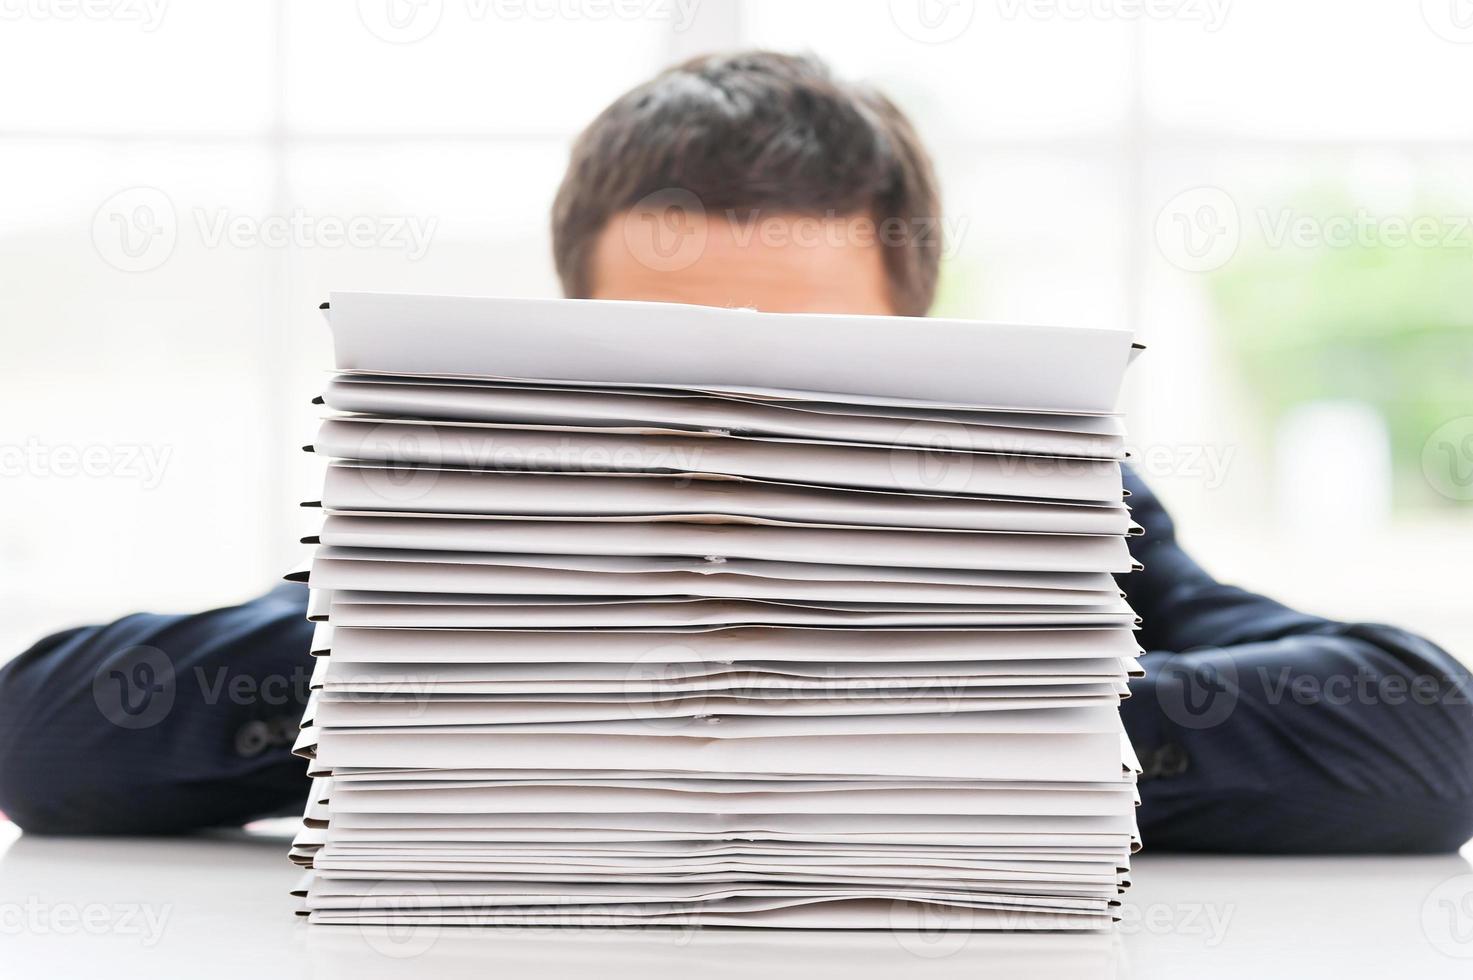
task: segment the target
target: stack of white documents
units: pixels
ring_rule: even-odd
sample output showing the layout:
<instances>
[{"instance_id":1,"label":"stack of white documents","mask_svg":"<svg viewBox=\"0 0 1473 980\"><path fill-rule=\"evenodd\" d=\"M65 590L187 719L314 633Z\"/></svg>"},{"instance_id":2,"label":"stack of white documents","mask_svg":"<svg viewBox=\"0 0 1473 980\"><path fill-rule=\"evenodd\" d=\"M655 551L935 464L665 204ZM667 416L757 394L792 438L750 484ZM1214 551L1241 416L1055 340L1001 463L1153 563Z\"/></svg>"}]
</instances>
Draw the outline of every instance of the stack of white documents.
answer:
<instances>
[{"instance_id":1,"label":"stack of white documents","mask_svg":"<svg viewBox=\"0 0 1473 980\"><path fill-rule=\"evenodd\" d=\"M1123 429L1113 407L1134 346L1129 332L907 318L777 314L660 304L344 294L328 305L338 367L321 400L330 412L309 448L329 459L314 558L293 576L310 584L316 672L297 752L309 759L314 791L292 857L309 869L299 892L314 923L672 925L838 928L1095 929L1110 925L1135 847L1136 766L1117 713L1138 653L1134 616L1112 577L1134 568L1125 537L1137 531L1122 498Z\"/></svg>"}]
</instances>

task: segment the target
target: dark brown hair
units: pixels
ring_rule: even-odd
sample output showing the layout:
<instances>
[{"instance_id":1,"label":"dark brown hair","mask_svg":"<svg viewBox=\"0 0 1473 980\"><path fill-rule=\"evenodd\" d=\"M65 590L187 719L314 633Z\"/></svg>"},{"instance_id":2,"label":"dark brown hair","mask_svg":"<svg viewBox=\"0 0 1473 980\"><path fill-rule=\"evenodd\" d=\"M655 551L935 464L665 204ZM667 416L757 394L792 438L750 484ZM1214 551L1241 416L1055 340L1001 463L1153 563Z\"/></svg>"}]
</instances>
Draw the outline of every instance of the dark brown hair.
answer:
<instances>
[{"instance_id":1,"label":"dark brown hair","mask_svg":"<svg viewBox=\"0 0 1473 980\"><path fill-rule=\"evenodd\" d=\"M759 213L871 218L881 247L893 306L902 315L924 315L934 298L941 250L939 196L931 162L910 123L888 99L874 90L838 81L818 58L760 51L699 57L670 68L615 100L578 136L552 211L554 261L566 296L587 297L592 289L590 264L594 245L607 223L651 196L674 192L693 196L707 212L743 218Z\"/></svg>"}]
</instances>

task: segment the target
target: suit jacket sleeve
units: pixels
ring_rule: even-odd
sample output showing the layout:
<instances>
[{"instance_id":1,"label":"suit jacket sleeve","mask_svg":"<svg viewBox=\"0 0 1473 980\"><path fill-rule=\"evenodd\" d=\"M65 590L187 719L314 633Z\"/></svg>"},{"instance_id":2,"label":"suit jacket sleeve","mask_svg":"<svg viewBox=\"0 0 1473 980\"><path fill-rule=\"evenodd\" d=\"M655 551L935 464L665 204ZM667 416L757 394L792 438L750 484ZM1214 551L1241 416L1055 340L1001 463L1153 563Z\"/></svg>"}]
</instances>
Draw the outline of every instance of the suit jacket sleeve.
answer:
<instances>
[{"instance_id":1,"label":"suit jacket sleeve","mask_svg":"<svg viewBox=\"0 0 1473 980\"><path fill-rule=\"evenodd\" d=\"M302 810L308 786L304 761L289 754L309 692L311 624L305 621L306 586L286 583L252 602L193 615L132 615L106 625L74 629L48 637L0 668L0 809L29 833L176 833Z\"/></svg>"},{"instance_id":2,"label":"suit jacket sleeve","mask_svg":"<svg viewBox=\"0 0 1473 980\"><path fill-rule=\"evenodd\" d=\"M1146 568L1119 580L1142 621L1145 677L1131 683L1132 697L1122 705L1125 724L1142 763L1140 824L1144 843L1151 849L1289 852L1454 851L1473 834L1473 688L1467 667L1428 640L1386 625L1333 622L1215 580L1179 547L1171 520L1147 486L1128 473L1129 504L1146 533L1132 541L1132 552Z\"/></svg>"}]
</instances>

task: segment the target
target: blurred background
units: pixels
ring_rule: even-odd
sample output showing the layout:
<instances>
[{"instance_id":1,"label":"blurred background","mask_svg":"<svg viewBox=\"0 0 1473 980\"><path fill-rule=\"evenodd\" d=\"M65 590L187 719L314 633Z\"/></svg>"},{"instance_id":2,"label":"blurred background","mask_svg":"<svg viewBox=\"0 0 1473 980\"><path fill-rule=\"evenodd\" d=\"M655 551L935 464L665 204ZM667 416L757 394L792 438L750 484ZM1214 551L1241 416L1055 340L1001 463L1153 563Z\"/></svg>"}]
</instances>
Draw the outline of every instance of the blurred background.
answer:
<instances>
[{"instance_id":1,"label":"blurred background","mask_svg":"<svg viewBox=\"0 0 1473 980\"><path fill-rule=\"evenodd\" d=\"M332 288L556 296L546 216L573 135L609 100L674 59L747 45L813 52L886 90L915 120L941 168L949 237L939 313L982 318L1134 327L1145 344L1126 401L1137 466L1172 508L1186 546L1215 574L1328 616L1399 622L1473 659L1473 180L1473 8L1464 0L846 0L323 0L307 3L188 0L15 0L0 13L0 332L0 660L52 630L140 610L183 611L240 601L264 589L298 559L319 472L299 448L314 432L312 398L332 361L317 305Z\"/></svg>"}]
</instances>

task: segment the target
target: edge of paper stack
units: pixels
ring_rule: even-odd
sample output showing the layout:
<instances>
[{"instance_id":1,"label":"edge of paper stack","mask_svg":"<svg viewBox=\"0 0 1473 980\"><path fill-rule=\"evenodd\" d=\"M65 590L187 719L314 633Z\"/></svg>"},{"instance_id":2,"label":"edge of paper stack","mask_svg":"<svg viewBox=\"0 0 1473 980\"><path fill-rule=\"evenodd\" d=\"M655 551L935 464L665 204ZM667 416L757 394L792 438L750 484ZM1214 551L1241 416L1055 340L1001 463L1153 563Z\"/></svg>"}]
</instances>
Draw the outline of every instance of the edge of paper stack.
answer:
<instances>
[{"instance_id":1,"label":"edge of paper stack","mask_svg":"<svg viewBox=\"0 0 1473 980\"><path fill-rule=\"evenodd\" d=\"M297 892L310 922L344 924L718 925L789 928L1100 929L1114 921L1136 839L1136 764L1117 711L1137 668L1136 619L1112 577L1134 569L1125 538L1138 531L1122 498L1123 429L1114 404L1135 346L1128 331L1006 325L935 319L774 314L662 304L335 293L327 305L338 369L320 399L327 413L309 448L328 459L314 558L289 577L310 584L314 689L295 751L307 759L313 790L290 857L307 870Z\"/></svg>"}]
</instances>

